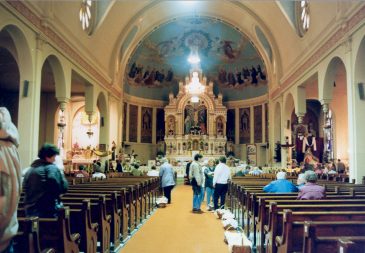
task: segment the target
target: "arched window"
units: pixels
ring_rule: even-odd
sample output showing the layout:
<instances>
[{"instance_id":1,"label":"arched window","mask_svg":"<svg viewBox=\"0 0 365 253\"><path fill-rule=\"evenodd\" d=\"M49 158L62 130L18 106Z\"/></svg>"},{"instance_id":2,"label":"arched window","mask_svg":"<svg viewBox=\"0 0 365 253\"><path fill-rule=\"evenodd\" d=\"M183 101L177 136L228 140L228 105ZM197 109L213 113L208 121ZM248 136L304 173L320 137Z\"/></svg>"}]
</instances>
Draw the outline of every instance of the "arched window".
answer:
<instances>
[{"instance_id":1,"label":"arched window","mask_svg":"<svg viewBox=\"0 0 365 253\"><path fill-rule=\"evenodd\" d=\"M297 27L298 33L300 37L303 37L308 30L310 25L310 10L309 1L307 0L303 0L296 2L296 13Z\"/></svg>"},{"instance_id":2,"label":"arched window","mask_svg":"<svg viewBox=\"0 0 365 253\"><path fill-rule=\"evenodd\" d=\"M91 35L92 34L95 22L96 7L97 1L87 0L82 0L81 6L79 12L79 17L82 28L88 35Z\"/></svg>"}]
</instances>

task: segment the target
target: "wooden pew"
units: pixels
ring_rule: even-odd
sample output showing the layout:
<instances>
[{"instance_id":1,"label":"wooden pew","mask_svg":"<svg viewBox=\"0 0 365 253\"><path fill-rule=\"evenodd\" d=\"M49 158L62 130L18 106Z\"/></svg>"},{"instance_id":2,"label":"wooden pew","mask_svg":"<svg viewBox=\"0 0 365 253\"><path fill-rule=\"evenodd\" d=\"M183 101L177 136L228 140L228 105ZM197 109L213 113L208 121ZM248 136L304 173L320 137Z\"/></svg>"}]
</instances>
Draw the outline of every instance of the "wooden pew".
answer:
<instances>
[{"instance_id":1,"label":"wooden pew","mask_svg":"<svg viewBox=\"0 0 365 253\"><path fill-rule=\"evenodd\" d=\"M290 230L295 222L303 222L308 220L315 221L363 221L365 218L365 211L340 211L337 209L331 209L328 208L324 209L319 209L316 211L302 211L294 212L288 209L278 212L273 212L271 217L273 217L269 225L268 231L264 226L268 236L267 239L267 243L266 252L271 253L282 252L286 252L291 249L289 243L293 243L293 238L291 238L294 232ZM298 228L302 230L302 234L303 236L303 225ZM294 243L298 243L296 240Z\"/></svg>"},{"instance_id":2,"label":"wooden pew","mask_svg":"<svg viewBox=\"0 0 365 253\"><path fill-rule=\"evenodd\" d=\"M58 209L58 218L39 218L39 225L40 245L42 249L49 248L54 248L58 252L79 253L80 234L76 233L72 234L70 228L70 211L68 207Z\"/></svg>"},{"instance_id":3,"label":"wooden pew","mask_svg":"<svg viewBox=\"0 0 365 253\"><path fill-rule=\"evenodd\" d=\"M31 253L55 253L55 250L52 248L41 250L39 239L39 228L38 217L28 217L26 218L22 217L18 217L19 228L17 234L13 240L14 252Z\"/></svg>"},{"instance_id":4,"label":"wooden pew","mask_svg":"<svg viewBox=\"0 0 365 253\"><path fill-rule=\"evenodd\" d=\"M330 221L320 222L304 221L304 239L300 241L302 241L302 253L313 253L317 252L326 253L330 253L338 251L338 237L348 238L354 236L362 235L365 240L365 221ZM295 246L299 248L301 245L295 245L296 238L293 237L298 234L293 234L292 237L293 242L290 247L294 248ZM294 231L296 226L303 226L303 222L295 222L292 229ZM300 227L298 232L302 232ZM298 235L302 237L302 233Z\"/></svg>"},{"instance_id":5,"label":"wooden pew","mask_svg":"<svg viewBox=\"0 0 365 253\"><path fill-rule=\"evenodd\" d=\"M363 236L358 236L354 237L342 237L337 240L338 242L338 253L365 253L365 237Z\"/></svg>"}]
</instances>

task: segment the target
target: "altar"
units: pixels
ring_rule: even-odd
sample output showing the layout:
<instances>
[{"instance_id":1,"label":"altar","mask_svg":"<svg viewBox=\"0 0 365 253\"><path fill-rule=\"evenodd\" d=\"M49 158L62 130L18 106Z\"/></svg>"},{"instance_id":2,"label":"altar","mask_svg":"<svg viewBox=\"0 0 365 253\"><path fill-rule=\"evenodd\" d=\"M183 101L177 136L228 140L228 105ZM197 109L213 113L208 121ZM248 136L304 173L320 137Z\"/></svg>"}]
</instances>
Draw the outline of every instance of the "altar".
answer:
<instances>
[{"instance_id":1,"label":"altar","mask_svg":"<svg viewBox=\"0 0 365 253\"><path fill-rule=\"evenodd\" d=\"M213 82L207 83L207 78L203 76L200 70L195 70L190 72L190 77L186 77L185 82L179 82L179 92L175 98L171 92L169 96L169 103L165 108L165 137L166 157L181 161L191 160L194 153L200 153L206 158L217 158L225 154L227 141L226 134L227 109L223 104L221 93L216 97L213 92Z\"/></svg>"}]
</instances>

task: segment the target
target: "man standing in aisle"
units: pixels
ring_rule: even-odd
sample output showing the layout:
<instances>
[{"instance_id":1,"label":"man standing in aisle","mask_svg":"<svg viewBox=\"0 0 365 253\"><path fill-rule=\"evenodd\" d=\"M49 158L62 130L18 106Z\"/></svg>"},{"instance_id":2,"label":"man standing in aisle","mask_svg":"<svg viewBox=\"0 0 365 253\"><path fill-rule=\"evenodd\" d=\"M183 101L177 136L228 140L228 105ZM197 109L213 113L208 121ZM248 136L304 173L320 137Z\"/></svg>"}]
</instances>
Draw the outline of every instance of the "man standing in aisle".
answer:
<instances>
[{"instance_id":1,"label":"man standing in aisle","mask_svg":"<svg viewBox=\"0 0 365 253\"><path fill-rule=\"evenodd\" d=\"M214 201L214 208L215 210L225 205L225 199L228 188L228 181L231 180L231 174L230 169L226 164L226 157L222 156L219 160L219 164L216 166L213 179L214 193L213 197ZM218 205L218 200L220 197L220 205Z\"/></svg>"},{"instance_id":2,"label":"man standing in aisle","mask_svg":"<svg viewBox=\"0 0 365 253\"><path fill-rule=\"evenodd\" d=\"M202 156L201 154L195 154L194 159L190 166L189 177L190 178L193 191L193 213L203 213L201 209L201 203L202 199L201 197L202 193L203 173L200 163Z\"/></svg>"}]
</instances>

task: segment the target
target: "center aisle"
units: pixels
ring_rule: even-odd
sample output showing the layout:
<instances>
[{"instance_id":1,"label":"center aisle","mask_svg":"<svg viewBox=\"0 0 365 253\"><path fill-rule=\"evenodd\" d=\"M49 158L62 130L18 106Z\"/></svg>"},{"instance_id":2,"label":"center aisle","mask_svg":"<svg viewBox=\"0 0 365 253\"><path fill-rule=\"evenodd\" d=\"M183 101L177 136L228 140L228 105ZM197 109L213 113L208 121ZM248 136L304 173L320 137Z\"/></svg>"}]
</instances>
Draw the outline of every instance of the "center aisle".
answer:
<instances>
[{"instance_id":1,"label":"center aisle","mask_svg":"<svg viewBox=\"0 0 365 253\"><path fill-rule=\"evenodd\" d=\"M126 244L119 253L167 253L171 252L178 253L224 253L228 252L227 246L223 241L224 235L224 231L220 220L216 219L213 213L205 211L205 205L202 205L203 214L192 214L192 190L190 186L182 185L177 185L172 192L172 203L165 208L158 209L132 238Z\"/></svg>"}]
</instances>

